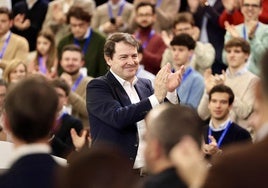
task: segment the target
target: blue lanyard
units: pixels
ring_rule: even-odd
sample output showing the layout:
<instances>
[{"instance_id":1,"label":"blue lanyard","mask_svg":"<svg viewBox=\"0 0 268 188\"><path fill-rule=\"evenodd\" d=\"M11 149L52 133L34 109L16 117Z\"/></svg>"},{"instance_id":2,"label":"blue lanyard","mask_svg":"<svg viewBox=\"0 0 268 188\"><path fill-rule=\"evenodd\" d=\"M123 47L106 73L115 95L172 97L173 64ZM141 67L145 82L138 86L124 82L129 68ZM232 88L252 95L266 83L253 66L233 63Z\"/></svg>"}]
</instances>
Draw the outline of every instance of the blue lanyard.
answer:
<instances>
[{"instance_id":1,"label":"blue lanyard","mask_svg":"<svg viewBox=\"0 0 268 188\"><path fill-rule=\"evenodd\" d=\"M123 1L120 6L119 8L119 12L118 10L117 16L121 16L124 8L125 2L126 1ZM112 8L111 4L108 3L108 10L109 16L110 18L114 18L112 10Z\"/></svg>"},{"instance_id":2,"label":"blue lanyard","mask_svg":"<svg viewBox=\"0 0 268 188\"><path fill-rule=\"evenodd\" d=\"M161 5L162 1L163 0L158 0L156 6L157 7L159 7Z\"/></svg>"},{"instance_id":3,"label":"blue lanyard","mask_svg":"<svg viewBox=\"0 0 268 188\"><path fill-rule=\"evenodd\" d=\"M83 47L82 51L85 56L86 53L90 42L92 31L92 29L89 30L89 35L86 39L86 41ZM79 46L80 46L79 43L79 39L78 41L75 37L74 40L74 44L75 44Z\"/></svg>"},{"instance_id":4,"label":"blue lanyard","mask_svg":"<svg viewBox=\"0 0 268 188\"><path fill-rule=\"evenodd\" d=\"M83 78L83 76L81 73L80 75L76 80L74 84L71 89L73 91L75 91Z\"/></svg>"},{"instance_id":5,"label":"blue lanyard","mask_svg":"<svg viewBox=\"0 0 268 188\"><path fill-rule=\"evenodd\" d=\"M185 72L182 77L182 82L186 80L189 75L190 75L193 70L190 66Z\"/></svg>"},{"instance_id":6,"label":"blue lanyard","mask_svg":"<svg viewBox=\"0 0 268 188\"><path fill-rule=\"evenodd\" d=\"M155 34L155 30L152 29L150 32L148 37L147 40L142 43L142 47L144 50L147 46L149 42L154 35ZM139 39L140 39L140 33L139 32L136 34L136 38Z\"/></svg>"},{"instance_id":7,"label":"blue lanyard","mask_svg":"<svg viewBox=\"0 0 268 188\"><path fill-rule=\"evenodd\" d=\"M221 135L217 143L217 147L218 145L219 149L225 136L232 123L233 122L229 121L227 126ZM212 135L212 131L210 127L209 126L209 130L208 135ZM211 140L208 138L209 143L211 143Z\"/></svg>"},{"instance_id":8,"label":"blue lanyard","mask_svg":"<svg viewBox=\"0 0 268 188\"><path fill-rule=\"evenodd\" d=\"M246 41L248 39L245 25L244 23L242 30L243 28L243 37ZM259 23L258 21L257 26L256 31L259 26Z\"/></svg>"},{"instance_id":9,"label":"blue lanyard","mask_svg":"<svg viewBox=\"0 0 268 188\"><path fill-rule=\"evenodd\" d=\"M10 32L7 38L4 43L4 44L0 53L0 59L2 59L8 44L11 36L11 32Z\"/></svg>"},{"instance_id":10,"label":"blue lanyard","mask_svg":"<svg viewBox=\"0 0 268 188\"><path fill-rule=\"evenodd\" d=\"M47 69L45 63L44 62L44 58L40 56L38 58L38 64L39 70L42 74L46 74L47 73Z\"/></svg>"}]
</instances>

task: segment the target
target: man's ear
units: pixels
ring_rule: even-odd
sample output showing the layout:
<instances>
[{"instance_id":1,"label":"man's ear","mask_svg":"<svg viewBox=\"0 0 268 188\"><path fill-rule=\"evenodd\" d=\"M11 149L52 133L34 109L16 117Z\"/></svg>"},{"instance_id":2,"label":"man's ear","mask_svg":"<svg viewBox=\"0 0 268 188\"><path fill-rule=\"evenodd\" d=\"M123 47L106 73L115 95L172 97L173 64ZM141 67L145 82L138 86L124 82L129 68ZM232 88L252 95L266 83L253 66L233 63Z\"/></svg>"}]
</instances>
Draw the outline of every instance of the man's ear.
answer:
<instances>
[{"instance_id":1,"label":"man's ear","mask_svg":"<svg viewBox=\"0 0 268 188\"><path fill-rule=\"evenodd\" d=\"M85 60L81 60L81 67L83 67L85 63Z\"/></svg>"},{"instance_id":2,"label":"man's ear","mask_svg":"<svg viewBox=\"0 0 268 188\"><path fill-rule=\"evenodd\" d=\"M104 57L106 61L106 62L110 67L111 65L111 60L113 60L109 57L105 55Z\"/></svg>"}]
</instances>

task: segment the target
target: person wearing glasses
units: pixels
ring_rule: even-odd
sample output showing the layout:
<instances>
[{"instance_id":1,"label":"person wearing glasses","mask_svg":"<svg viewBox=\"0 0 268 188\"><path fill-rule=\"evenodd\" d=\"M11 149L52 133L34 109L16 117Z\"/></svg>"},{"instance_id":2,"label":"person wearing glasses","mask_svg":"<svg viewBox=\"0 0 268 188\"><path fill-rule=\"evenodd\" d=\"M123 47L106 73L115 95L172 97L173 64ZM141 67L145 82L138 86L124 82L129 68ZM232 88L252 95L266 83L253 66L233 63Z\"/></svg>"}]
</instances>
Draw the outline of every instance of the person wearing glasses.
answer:
<instances>
[{"instance_id":1,"label":"person wearing glasses","mask_svg":"<svg viewBox=\"0 0 268 188\"><path fill-rule=\"evenodd\" d=\"M242 3L241 11L244 17L244 22L236 26L231 25L227 23L226 23L225 27L227 31L225 35L225 43L229 41L232 38L237 37L241 37L248 41L250 45L251 51L251 53L247 63L247 66L248 70L257 75L259 75L260 68L259 67L259 62L262 55L267 48L268 50L268 25L264 24L263 23L259 21L259 15L261 14L262 0L243 0ZM225 55L223 55L223 60L225 57Z\"/></svg>"}]
</instances>

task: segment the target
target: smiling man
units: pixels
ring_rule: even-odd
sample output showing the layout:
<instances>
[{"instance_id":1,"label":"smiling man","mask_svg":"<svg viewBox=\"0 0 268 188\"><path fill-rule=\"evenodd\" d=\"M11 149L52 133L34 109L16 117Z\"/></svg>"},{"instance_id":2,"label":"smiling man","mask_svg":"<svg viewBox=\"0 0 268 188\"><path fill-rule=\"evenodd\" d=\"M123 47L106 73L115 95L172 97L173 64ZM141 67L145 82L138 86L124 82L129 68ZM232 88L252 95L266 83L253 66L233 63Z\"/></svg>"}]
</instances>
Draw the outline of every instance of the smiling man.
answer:
<instances>
[{"instance_id":1,"label":"smiling man","mask_svg":"<svg viewBox=\"0 0 268 188\"><path fill-rule=\"evenodd\" d=\"M268 25L259 22L259 18L258 18L262 11L262 0L243 0L242 3L241 11L244 17L244 23L240 24L236 26L230 25L228 24L225 26L227 31L225 37L225 43L227 43L231 38L236 37L241 37L248 41L250 45L251 51L251 55L248 62L249 62L248 69L248 70L257 75L259 75L260 68L259 65L260 58L261 58L264 51L268 49Z\"/></svg>"},{"instance_id":2,"label":"smiling man","mask_svg":"<svg viewBox=\"0 0 268 188\"><path fill-rule=\"evenodd\" d=\"M64 46L68 44L75 44L81 47L82 51L84 55L85 61L84 67L87 68L87 72L88 76L96 77L103 75L107 71L107 67L105 61L103 57L103 48L105 41L105 37L93 30L90 26L91 19L91 15L80 6L72 6L67 14L67 23L70 25L71 33L61 39L58 45L58 53L60 57Z\"/></svg>"},{"instance_id":3,"label":"smiling man","mask_svg":"<svg viewBox=\"0 0 268 188\"><path fill-rule=\"evenodd\" d=\"M87 108L89 116L92 140L92 145L101 142L109 143L113 147L119 147L128 157L136 169L142 168L144 165L143 151L144 147L142 138L145 131L144 118L147 112L164 101L166 96L169 101L173 103L178 103L178 99L175 90L181 82L182 73L184 69L183 67L174 73L171 74L170 65L165 66L160 70L155 79L154 91L150 80L136 77L139 65L138 52L139 43L132 35L125 33L113 33L107 40L104 47L104 52L106 61L110 68L106 75L100 77L92 80L87 87Z\"/></svg>"},{"instance_id":4,"label":"smiling man","mask_svg":"<svg viewBox=\"0 0 268 188\"><path fill-rule=\"evenodd\" d=\"M238 125L234 123L230 120L229 113L232 107L233 102L235 97L233 92L231 88L227 86L223 85L215 85L211 90L209 94L209 101L208 108L211 115L211 119L208 126L205 129L204 136L205 144L203 148L204 153L208 155L213 155L218 154L222 152L222 147L233 143L245 141L250 141L251 137L249 133Z\"/></svg>"},{"instance_id":5,"label":"smiling man","mask_svg":"<svg viewBox=\"0 0 268 188\"><path fill-rule=\"evenodd\" d=\"M232 110L230 112L231 120L245 128L249 128L249 124L248 119L252 113L253 109L253 105L255 100L254 89L259 78L252 73L247 70L246 66L246 62L249 56L250 52L250 47L249 43L245 40L241 38L233 38L225 44L226 57L228 64L228 70L221 75L212 75L210 71L205 71L205 91L198 107L198 113L203 120L209 118L210 113L208 109L208 94L213 86L220 84L224 84L228 86L234 91L235 97Z\"/></svg>"}]
</instances>

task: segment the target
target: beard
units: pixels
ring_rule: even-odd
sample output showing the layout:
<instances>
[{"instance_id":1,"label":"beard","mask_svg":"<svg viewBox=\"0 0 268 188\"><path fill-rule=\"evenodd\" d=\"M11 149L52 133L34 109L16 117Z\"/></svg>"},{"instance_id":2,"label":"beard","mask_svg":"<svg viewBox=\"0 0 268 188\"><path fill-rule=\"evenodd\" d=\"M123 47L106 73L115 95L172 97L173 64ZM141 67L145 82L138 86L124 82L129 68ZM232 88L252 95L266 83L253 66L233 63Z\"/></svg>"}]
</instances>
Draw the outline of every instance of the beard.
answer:
<instances>
[{"instance_id":1,"label":"beard","mask_svg":"<svg viewBox=\"0 0 268 188\"><path fill-rule=\"evenodd\" d=\"M137 24L139 28L143 30L147 30L152 28L153 24L150 24L146 26L140 25L142 24Z\"/></svg>"},{"instance_id":2,"label":"beard","mask_svg":"<svg viewBox=\"0 0 268 188\"><path fill-rule=\"evenodd\" d=\"M67 73L72 76L78 74L80 70L79 68L78 70L70 71L64 71Z\"/></svg>"}]
</instances>

